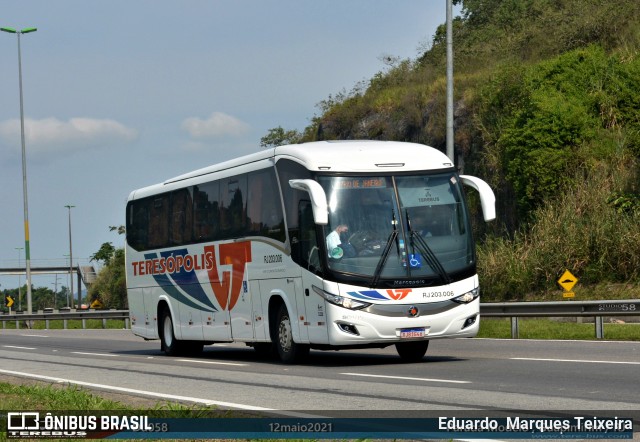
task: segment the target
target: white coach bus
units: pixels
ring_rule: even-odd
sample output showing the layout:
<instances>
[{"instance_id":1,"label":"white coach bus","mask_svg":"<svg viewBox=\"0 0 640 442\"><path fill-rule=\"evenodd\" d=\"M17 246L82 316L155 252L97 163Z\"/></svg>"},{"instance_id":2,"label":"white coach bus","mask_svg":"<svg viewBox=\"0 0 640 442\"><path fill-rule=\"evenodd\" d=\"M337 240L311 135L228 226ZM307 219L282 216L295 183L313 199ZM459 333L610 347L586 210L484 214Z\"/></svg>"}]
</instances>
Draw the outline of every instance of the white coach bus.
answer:
<instances>
[{"instance_id":1,"label":"white coach bus","mask_svg":"<svg viewBox=\"0 0 640 442\"><path fill-rule=\"evenodd\" d=\"M425 355L430 339L476 336L479 325L479 290L474 243L462 183L478 190L485 221L495 218L495 197L488 184L477 178L458 174L447 156L432 147L410 143L367 141L339 141L280 146L195 171L130 193L126 211L126 265L128 298L132 332L146 339L160 339L162 350L169 355L200 352L207 343L244 342L261 353L277 353L283 362L294 362L313 349L382 348L393 344L403 359L416 362Z\"/></svg>"}]
</instances>

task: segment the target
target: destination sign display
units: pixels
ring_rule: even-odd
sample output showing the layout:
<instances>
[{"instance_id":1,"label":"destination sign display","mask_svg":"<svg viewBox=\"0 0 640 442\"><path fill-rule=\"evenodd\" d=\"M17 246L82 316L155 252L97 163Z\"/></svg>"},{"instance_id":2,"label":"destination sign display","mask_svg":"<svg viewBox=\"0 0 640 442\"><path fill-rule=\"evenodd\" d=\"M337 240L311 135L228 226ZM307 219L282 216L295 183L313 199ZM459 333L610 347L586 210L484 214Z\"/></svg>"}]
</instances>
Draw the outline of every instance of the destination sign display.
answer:
<instances>
[{"instance_id":1,"label":"destination sign display","mask_svg":"<svg viewBox=\"0 0 640 442\"><path fill-rule=\"evenodd\" d=\"M378 188L387 188L387 181L385 177L363 177L357 178L344 178L337 180L333 180L333 187L337 189L355 189Z\"/></svg>"}]
</instances>

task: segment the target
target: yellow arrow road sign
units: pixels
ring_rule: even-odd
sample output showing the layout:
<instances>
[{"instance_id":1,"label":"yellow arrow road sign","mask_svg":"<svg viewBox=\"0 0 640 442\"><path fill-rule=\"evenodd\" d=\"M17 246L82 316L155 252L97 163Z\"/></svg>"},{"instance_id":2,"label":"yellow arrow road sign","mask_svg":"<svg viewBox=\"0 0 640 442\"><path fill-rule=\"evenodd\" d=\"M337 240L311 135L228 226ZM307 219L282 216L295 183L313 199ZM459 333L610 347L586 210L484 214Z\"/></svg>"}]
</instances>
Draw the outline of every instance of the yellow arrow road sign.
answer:
<instances>
[{"instance_id":1,"label":"yellow arrow road sign","mask_svg":"<svg viewBox=\"0 0 640 442\"><path fill-rule=\"evenodd\" d=\"M7 295L5 297L5 306L9 308L14 304L14 300L11 296Z\"/></svg>"},{"instance_id":2,"label":"yellow arrow road sign","mask_svg":"<svg viewBox=\"0 0 640 442\"><path fill-rule=\"evenodd\" d=\"M566 292L570 292L571 290L578 281L578 279L568 270L566 270L557 282Z\"/></svg>"}]
</instances>

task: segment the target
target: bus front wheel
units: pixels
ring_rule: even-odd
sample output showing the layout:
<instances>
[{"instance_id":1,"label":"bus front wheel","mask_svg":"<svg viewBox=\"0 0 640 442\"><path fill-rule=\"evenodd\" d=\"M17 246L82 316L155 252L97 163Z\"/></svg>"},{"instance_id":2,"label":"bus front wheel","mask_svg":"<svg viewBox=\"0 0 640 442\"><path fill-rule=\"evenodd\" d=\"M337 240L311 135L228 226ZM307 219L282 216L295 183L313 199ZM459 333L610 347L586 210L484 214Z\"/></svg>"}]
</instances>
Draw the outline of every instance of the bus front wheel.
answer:
<instances>
[{"instance_id":1,"label":"bus front wheel","mask_svg":"<svg viewBox=\"0 0 640 442\"><path fill-rule=\"evenodd\" d=\"M285 363L294 363L305 357L309 352L309 346L295 343L293 339L291 319L286 307L283 303L280 307L277 318L276 327L276 348L281 361Z\"/></svg>"},{"instance_id":2,"label":"bus front wheel","mask_svg":"<svg viewBox=\"0 0 640 442\"><path fill-rule=\"evenodd\" d=\"M397 352L403 361L410 362L417 362L421 360L426 353L428 348L429 343L428 339L423 341L400 342L395 344Z\"/></svg>"}]
</instances>

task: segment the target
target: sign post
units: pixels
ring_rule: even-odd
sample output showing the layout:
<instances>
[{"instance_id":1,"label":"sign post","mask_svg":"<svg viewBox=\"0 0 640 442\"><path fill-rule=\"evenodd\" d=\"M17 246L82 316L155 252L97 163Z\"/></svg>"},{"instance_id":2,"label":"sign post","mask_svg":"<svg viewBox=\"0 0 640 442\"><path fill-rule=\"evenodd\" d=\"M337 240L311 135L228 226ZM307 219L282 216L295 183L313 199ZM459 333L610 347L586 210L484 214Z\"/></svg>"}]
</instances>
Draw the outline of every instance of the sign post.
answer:
<instances>
[{"instance_id":1,"label":"sign post","mask_svg":"<svg viewBox=\"0 0 640 442\"><path fill-rule=\"evenodd\" d=\"M9 314L11 314L11 307L12 307L14 303L14 299L9 295L5 295L5 306L9 308Z\"/></svg>"}]
</instances>

